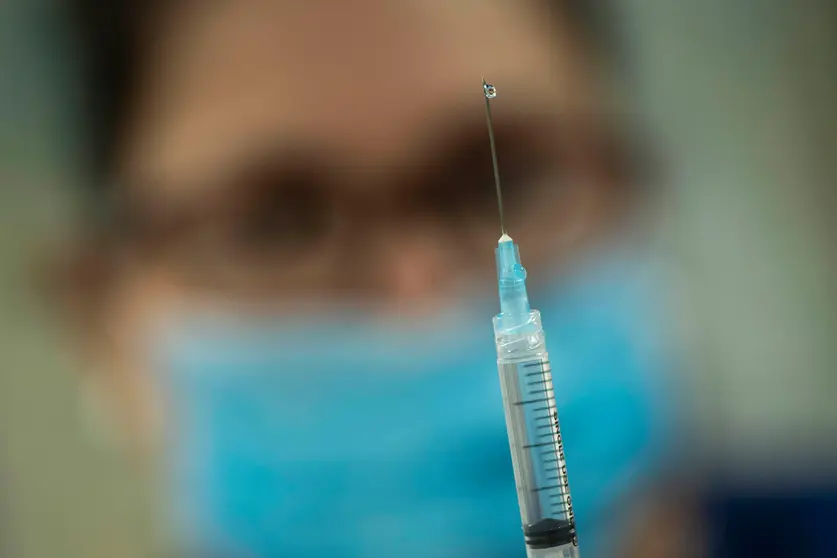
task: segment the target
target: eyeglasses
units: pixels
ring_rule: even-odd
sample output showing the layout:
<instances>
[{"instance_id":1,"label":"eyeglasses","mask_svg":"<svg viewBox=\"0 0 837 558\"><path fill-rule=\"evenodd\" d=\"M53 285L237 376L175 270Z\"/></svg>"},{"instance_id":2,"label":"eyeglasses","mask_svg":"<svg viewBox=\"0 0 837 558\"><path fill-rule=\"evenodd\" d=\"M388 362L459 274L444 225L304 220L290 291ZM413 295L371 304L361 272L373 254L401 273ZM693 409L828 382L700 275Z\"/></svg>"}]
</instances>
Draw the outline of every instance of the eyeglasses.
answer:
<instances>
[{"instance_id":1,"label":"eyeglasses","mask_svg":"<svg viewBox=\"0 0 837 558\"><path fill-rule=\"evenodd\" d=\"M162 263L188 284L205 288L267 293L333 290L359 292L374 286L374 277L381 262L381 247L411 233L431 235L464 273L494 264L491 247L499 233L490 154L483 123L473 123L442 133L437 149L426 152L421 162L403 166L384 176L368 177L346 172L321 152L298 152L258 158L229 177L218 179L187 201L150 202L145 193L159 189L126 188L113 208L110 231L114 249ZM508 225L518 239L531 238L544 249L527 248L527 255L550 254L550 241L593 207L618 206L631 195L637 182L637 166L630 147L614 133L572 122L557 123L546 120L496 124ZM583 198L594 203L578 203Z\"/></svg>"}]
</instances>

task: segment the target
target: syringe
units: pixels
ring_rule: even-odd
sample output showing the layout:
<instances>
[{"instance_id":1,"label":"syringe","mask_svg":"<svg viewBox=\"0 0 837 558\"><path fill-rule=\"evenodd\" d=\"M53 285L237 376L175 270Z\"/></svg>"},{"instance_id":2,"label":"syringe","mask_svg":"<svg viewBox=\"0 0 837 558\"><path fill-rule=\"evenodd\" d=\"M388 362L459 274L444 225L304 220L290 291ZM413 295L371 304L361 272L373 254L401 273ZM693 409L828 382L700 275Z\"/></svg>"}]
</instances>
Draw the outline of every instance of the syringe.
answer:
<instances>
[{"instance_id":1,"label":"syringe","mask_svg":"<svg viewBox=\"0 0 837 558\"><path fill-rule=\"evenodd\" d=\"M578 542L563 446L555 401L552 376L539 312L530 308L525 282L526 272L521 264L518 247L506 233L489 99L496 97L496 89L483 80L486 111L501 221L501 236L495 251L499 285L500 313L493 319L503 402L528 558L578 558Z\"/></svg>"}]
</instances>

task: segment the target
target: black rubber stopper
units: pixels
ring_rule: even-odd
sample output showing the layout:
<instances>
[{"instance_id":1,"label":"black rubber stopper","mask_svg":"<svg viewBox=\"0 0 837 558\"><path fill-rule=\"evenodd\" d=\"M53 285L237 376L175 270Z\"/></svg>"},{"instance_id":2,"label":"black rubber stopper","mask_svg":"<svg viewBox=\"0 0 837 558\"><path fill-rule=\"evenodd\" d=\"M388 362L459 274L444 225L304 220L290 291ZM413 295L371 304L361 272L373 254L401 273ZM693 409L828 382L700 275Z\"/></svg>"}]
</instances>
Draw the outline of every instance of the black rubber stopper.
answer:
<instances>
[{"instance_id":1,"label":"black rubber stopper","mask_svg":"<svg viewBox=\"0 0 837 558\"><path fill-rule=\"evenodd\" d=\"M536 549L550 548L570 544L577 544L577 540L576 529L574 521L546 518L536 523L524 527L524 533L526 542L529 547Z\"/></svg>"}]
</instances>

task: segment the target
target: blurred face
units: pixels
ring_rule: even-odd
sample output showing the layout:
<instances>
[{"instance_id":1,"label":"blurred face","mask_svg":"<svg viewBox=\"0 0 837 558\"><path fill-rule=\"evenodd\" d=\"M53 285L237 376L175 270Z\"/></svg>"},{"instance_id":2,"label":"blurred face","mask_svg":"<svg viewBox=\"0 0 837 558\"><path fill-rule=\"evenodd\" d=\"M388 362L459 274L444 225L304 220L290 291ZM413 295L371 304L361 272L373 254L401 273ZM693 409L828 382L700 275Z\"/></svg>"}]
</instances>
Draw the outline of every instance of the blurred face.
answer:
<instances>
[{"instance_id":1,"label":"blurred face","mask_svg":"<svg viewBox=\"0 0 837 558\"><path fill-rule=\"evenodd\" d=\"M494 291L493 246L500 234L481 87L481 76L499 88L493 108L509 232L525 249L526 265L543 279L572 252L613 216L622 196L614 158L583 57L568 27L533 4L510 0L286 1L187 3L165 11L148 29L140 84L119 151L117 201L120 232L103 309L103 337L96 352L136 431L147 431L154 391L146 382L143 340L166 315L191 308L234 307L242 312L288 313L304 309L327 313L347 305L381 315L409 318L434 312L444 300L458 300Z\"/></svg>"}]
</instances>

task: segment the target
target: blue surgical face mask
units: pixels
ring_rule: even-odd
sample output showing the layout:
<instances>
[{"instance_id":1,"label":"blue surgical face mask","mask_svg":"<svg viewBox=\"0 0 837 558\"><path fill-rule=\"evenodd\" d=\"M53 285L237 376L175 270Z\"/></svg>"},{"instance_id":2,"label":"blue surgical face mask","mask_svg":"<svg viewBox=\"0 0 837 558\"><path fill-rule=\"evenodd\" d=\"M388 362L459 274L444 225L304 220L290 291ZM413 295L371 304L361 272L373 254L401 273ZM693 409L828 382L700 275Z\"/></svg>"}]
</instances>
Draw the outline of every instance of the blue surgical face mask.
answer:
<instances>
[{"instance_id":1,"label":"blue surgical face mask","mask_svg":"<svg viewBox=\"0 0 837 558\"><path fill-rule=\"evenodd\" d=\"M267 558L280 557L525 557L498 380L491 322L495 304L475 304L469 309L411 325L331 316L315 319L287 316L270 320L246 320L231 316L173 321L159 346L161 379L170 400L168 448L162 465L172 527L180 546L194 555ZM581 546L587 557L606 552L603 541L613 536L605 519L657 460L664 418L657 413L658 360L648 348L646 282L635 261L616 255L594 264L556 288L532 293L532 303L544 316Z\"/></svg>"}]
</instances>

